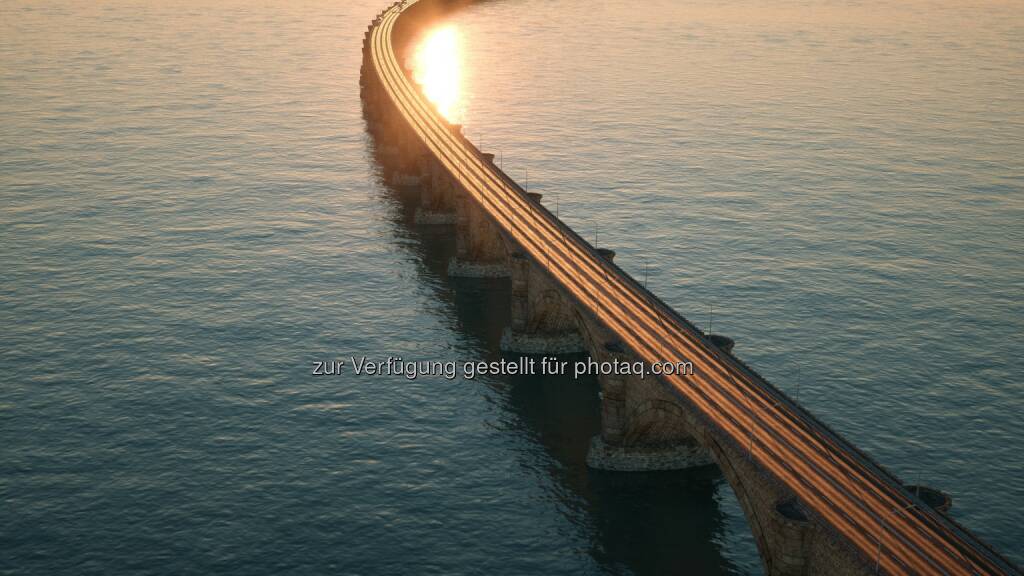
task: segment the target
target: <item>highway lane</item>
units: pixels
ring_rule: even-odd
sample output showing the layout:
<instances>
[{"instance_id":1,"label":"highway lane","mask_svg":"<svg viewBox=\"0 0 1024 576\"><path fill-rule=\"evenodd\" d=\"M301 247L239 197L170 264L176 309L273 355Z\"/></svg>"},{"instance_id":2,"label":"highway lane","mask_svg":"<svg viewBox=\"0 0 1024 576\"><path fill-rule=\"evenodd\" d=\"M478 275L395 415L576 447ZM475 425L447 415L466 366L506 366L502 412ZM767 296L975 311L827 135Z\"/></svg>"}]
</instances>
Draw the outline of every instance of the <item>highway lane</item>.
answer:
<instances>
[{"instance_id":1,"label":"highway lane","mask_svg":"<svg viewBox=\"0 0 1024 576\"><path fill-rule=\"evenodd\" d=\"M443 163L510 234L537 262L547 263L549 272L583 305L601 319L646 361L687 358L708 381L696 386L682 378L669 379L669 383L742 447L748 437L755 443L751 456L789 485L814 512L820 514L872 558L879 536L883 537L882 567L895 573L969 573L949 544L950 529L930 511L899 511L911 502L892 477L879 479L872 462L865 463L811 418L771 387L756 383L742 368L716 353L694 330L610 266L581 239L525 197L519 189L455 135L409 82L396 61L390 36L398 11L390 9L373 32L373 63L404 116Z\"/></svg>"}]
</instances>

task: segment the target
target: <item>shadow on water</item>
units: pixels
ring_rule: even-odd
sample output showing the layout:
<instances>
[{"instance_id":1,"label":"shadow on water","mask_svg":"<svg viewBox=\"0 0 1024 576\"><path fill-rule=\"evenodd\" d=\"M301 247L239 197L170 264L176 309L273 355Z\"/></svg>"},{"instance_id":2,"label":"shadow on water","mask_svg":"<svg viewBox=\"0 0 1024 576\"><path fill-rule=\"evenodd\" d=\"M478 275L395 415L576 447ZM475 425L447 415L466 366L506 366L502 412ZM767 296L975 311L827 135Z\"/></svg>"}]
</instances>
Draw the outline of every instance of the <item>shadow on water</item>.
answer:
<instances>
[{"instance_id":1,"label":"shadow on water","mask_svg":"<svg viewBox=\"0 0 1024 576\"><path fill-rule=\"evenodd\" d=\"M553 479L552 497L568 520L579 527L589 538L588 553L605 573L733 575L741 571L724 555L725 517L719 506L718 490L729 489L716 468L708 467L684 472L616 473L593 471L586 466L585 459L590 438L599 432L600 414L599 386L595 378L575 379L570 375L507 376L489 385L503 403L511 428L534 442L548 456L546 473ZM451 329L468 338L486 360L501 358L500 336L509 319L510 286L507 280L460 279L447 277L448 260L456 253L453 226L425 226L414 223L419 196L418 188L389 185L391 170L385 157L377 153L376 137L369 131L370 150L379 169L395 234L416 257L419 278L450 311Z\"/></svg>"}]
</instances>

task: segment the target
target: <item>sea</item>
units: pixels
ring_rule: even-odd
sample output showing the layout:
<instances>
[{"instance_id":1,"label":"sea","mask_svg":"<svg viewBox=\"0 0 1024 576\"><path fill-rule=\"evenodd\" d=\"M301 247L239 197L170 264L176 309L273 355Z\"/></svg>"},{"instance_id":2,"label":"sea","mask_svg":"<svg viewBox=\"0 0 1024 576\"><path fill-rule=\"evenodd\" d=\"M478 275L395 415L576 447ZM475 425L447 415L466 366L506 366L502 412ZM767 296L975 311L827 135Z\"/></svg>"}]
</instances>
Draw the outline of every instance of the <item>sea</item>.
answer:
<instances>
[{"instance_id":1,"label":"sea","mask_svg":"<svg viewBox=\"0 0 1024 576\"><path fill-rule=\"evenodd\" d=\"M0 10L0 575L34 575L762 574L757 548L734 494L716 469L631 474L590 471L583 460L601 421L594 378L484 374L471 380L433 375L312 374L317 361L499 361L499 339L509 317L507 281L448 278L446 268L455 248L451 228L415 224L415 192L389 186L358 95L362 33L384 1L4 0ZM1024 9L1022 0L495 0L473 3L436 24L445 31L440 58L458 68L446 77L451 117L510 174L595 245L615 249L617 262L695 324L735 339L737 355L904 481L938 488L953 496L952 516L1018 564L1024 563Z\"/></svg>"}]
</instances>

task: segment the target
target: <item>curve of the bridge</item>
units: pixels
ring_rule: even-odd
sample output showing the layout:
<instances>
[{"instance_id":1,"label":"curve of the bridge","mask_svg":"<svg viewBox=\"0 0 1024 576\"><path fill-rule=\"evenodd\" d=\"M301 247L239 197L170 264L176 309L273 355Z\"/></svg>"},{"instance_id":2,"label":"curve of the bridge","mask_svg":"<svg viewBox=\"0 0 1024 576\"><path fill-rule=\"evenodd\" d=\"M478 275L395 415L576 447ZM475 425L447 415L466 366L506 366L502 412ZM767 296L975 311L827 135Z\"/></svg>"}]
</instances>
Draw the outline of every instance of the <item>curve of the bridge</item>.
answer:
<instances>
[{"instance_id":1,"label":"curve of the bridge","mask_svg":"<svg viewBox=\"0 0 1024 576\"><path fill-rule=\"evenodd\" d=\"M576 304L589 313L646 362L687 360L693 363L694 375L662 377L673 393L696 411L703 422L748 453L751 459L791 490L809 512L819 518L871 560L878 559L882 572L894 574L1014 574L1016 569L965 529L928 507L904 488L901 482L731 355L721 353L702 333L611 262L527 194L446 122L417 88L401 65L393 38L395 26L414 2L397 2L379 14L370 28L370 60L377 78L405 121L429 150L511 241L547 272Z\"/></svg>"}]
</instances>

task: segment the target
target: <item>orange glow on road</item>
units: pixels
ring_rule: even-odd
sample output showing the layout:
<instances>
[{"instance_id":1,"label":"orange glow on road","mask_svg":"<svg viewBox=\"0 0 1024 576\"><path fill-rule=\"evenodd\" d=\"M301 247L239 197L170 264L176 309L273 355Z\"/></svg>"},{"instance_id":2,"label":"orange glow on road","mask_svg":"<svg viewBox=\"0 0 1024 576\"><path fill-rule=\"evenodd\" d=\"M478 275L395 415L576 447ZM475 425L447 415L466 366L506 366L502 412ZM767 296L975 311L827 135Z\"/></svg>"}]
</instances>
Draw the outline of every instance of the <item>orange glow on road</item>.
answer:
<instances>
[{"instance_id":1,"label":"orange glow on road","mask_svg":"<svg viewBox=\"0 0 1024 576\"><path fill-rule=\"evenodd\" d=\"M448 121L456 122L461 109L461 58L459 33L454 26L448 25L430 32L417 48L413 58L414 78L422 87L425 95Z\"/></svg>"}]
</instances>

